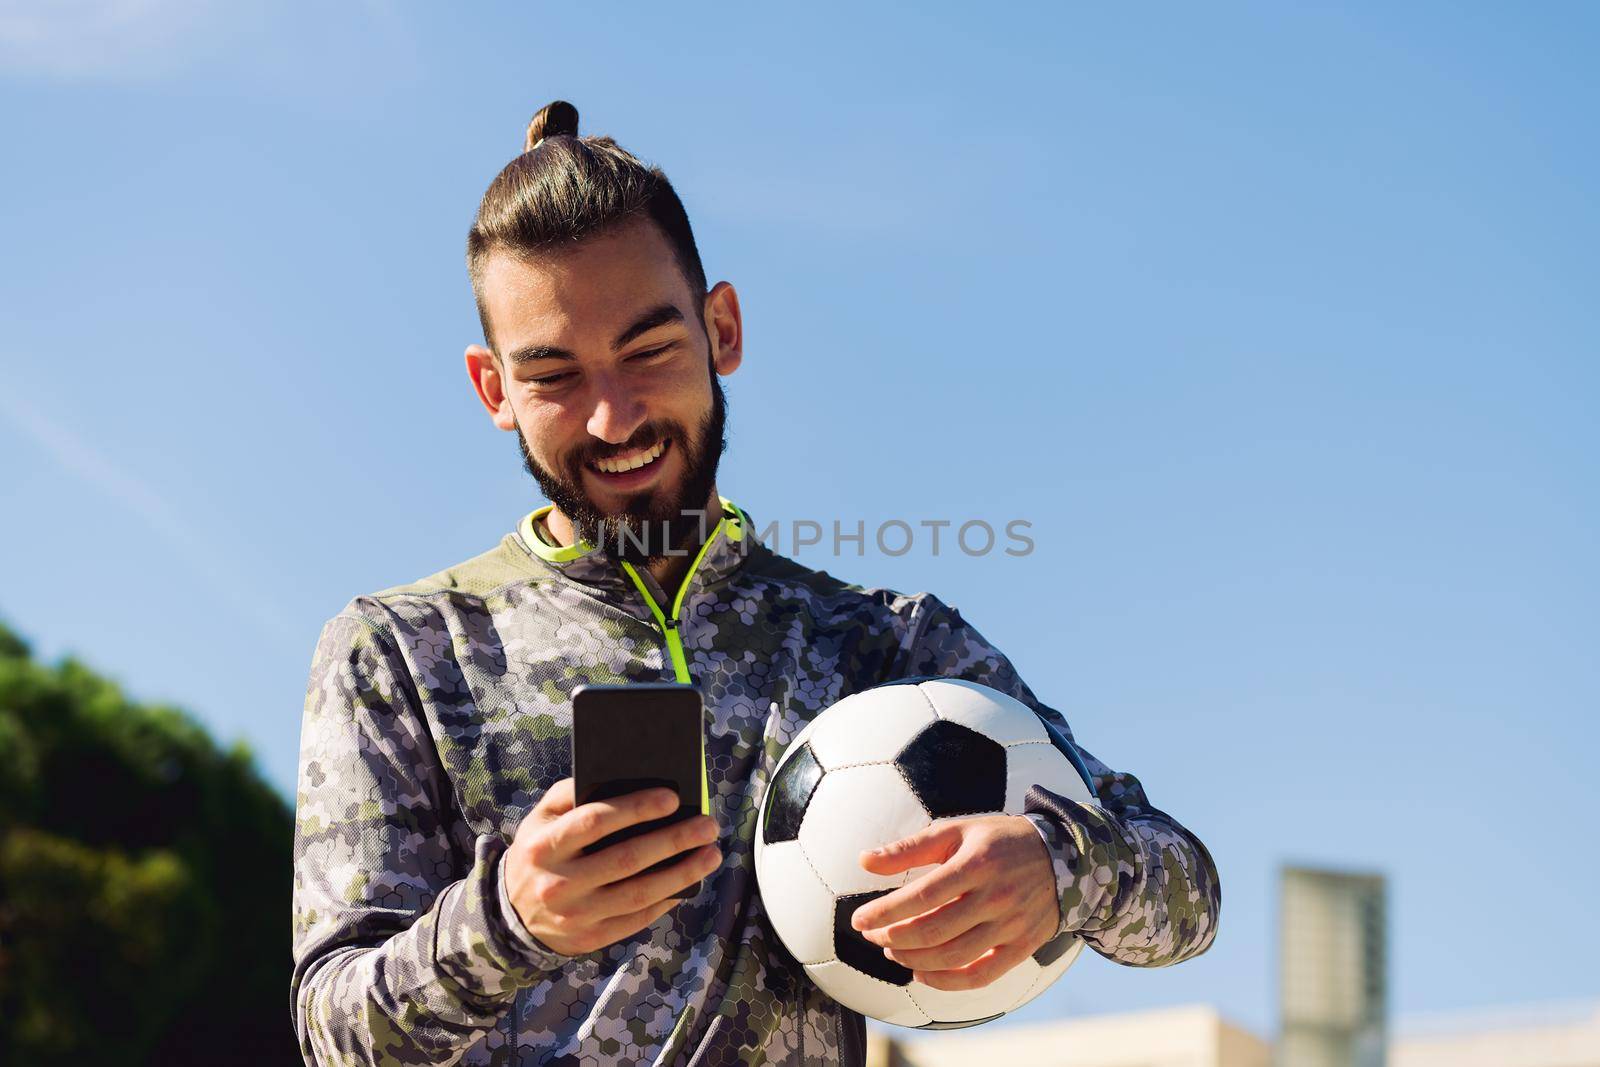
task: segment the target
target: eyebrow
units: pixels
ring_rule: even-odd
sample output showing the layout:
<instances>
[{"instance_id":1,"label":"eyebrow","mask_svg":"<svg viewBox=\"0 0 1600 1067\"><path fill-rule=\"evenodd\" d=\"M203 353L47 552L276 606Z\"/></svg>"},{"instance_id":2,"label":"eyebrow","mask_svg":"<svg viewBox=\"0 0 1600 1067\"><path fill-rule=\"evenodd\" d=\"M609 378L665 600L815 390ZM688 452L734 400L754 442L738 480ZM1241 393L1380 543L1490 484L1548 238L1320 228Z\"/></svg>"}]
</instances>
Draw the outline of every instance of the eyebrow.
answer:
<instances>
[{"instance_id":1,"label":"eyebrow","mask_svg":"<svg viewBox=\"0 0 1600 1067\"><path fill-rule=\"evenodd\" d=\"M661 304L645 313L622 331L612 343L612 350L616 352L638 337L661 326L685 321L682 312L673 304ZM509 362L515 366L542 359L557 359L575 361L577 357L569 350L549 345L527 345L514 350L508 356Z\"/></svg>"}]
</instances>

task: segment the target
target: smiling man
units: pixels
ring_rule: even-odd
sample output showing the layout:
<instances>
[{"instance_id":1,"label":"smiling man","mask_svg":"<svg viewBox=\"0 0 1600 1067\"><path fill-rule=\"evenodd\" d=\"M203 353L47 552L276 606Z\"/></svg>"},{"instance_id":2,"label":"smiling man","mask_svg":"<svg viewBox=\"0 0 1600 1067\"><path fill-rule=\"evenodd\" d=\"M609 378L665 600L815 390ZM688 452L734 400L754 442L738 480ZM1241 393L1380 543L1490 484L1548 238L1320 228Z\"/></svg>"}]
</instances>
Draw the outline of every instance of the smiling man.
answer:
<instances>
[{"instance_id":1,"label":"smiling man","mask_svg":"<svg viewBox=\"0 0 1600 1067\"><path fill-rule=\"evenodd\" d=\"M644 562L662 583L680 572L691 540L704 541L714 506L714 477L724 442L725 397L718 377L731 373L740 362L740 314L734 288L723 282L700 298L691 293L661 227L649 220L632 218L557 255L528 261L494 246L474 266L486 337L498 338L504 358L482 345L470 345L465 356L473 384L499 429L514 431L525 465L554 506L540 518L561 545L580 540L634 563ZM710 323L720 332L714 341L706 335ZM584 358L578 352L603 353L602 359Z\"/></svg>"},{"instance_id":2,"label":"smiling man","mask_svg":"<svg viewBox=\"0 0 1600 1067\"><path fill-rule=\"evenodd\" d=\"M719 378L738 369L744 344L738 295L726 281L708 288L685 212L666 178L605 138L579 138L576 110L558 101L534 116L522 153L489 186L468 239L468 263L486 342L466 348L467 373L494 426L514 434L525 465L551 503L526 515L489 551L416 582L355 598L321 630L304 705L295 852L293 1012L307 1064L863 1063L864 1020L822 994L774 937L764 915L751 863L757 803L785 745L810 719L845 696L895 679L932 674L973 680L1014 696L1071 737L1063 716L1034 697L1005 656L936 596L849 585L756 544L749 516L716 489L726 405ZM1203 952L1215 937L1220 898L1215 866L1198 838L1150 803L1140 783L1083 752L1101 807L1085 807L1047 793L1028 814L964 820L861 857L863 867L886 874L931 865L931 870L855 913L866 937L932 987L960 989L986 985L1061 931L1074 931L1103 956L1134 966L1167 966ZM579 683L694 681L704 691L710 813L586 855L583 846L674 807L660 790L575 807L570 772L571 693ZM673 894L704 879L693 898Z\"/></svg>"}]
</instances>

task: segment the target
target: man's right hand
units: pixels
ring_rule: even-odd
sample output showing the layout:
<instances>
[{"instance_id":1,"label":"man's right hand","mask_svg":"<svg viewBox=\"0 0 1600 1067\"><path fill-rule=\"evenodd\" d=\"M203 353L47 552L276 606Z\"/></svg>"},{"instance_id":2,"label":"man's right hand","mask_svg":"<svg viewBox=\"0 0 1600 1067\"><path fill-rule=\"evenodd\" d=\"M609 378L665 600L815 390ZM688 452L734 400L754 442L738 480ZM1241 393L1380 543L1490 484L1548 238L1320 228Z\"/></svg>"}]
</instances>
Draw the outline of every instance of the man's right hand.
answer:
<instances>
[{"instance_id":1,"label":"man's right hand","mask_svg":"<svg viewBox=\"0 0 1600 1067\"><path fill-rule=\"evenodd\" d=\"M551 950L562 955L581 955L620 941L646 927L682 901L672 895L715 871L721 862L715 821L703 814L630 838L586 856L582 849L616 831L671 814L678 806L678 796L672 789L654 788L574 807L574 785L570 776L554 784L520 823L506 855L507 894L528 931ZM640 873L660 860L688 851L680 860L658 871Z\"/></svg>"}]
</instances>

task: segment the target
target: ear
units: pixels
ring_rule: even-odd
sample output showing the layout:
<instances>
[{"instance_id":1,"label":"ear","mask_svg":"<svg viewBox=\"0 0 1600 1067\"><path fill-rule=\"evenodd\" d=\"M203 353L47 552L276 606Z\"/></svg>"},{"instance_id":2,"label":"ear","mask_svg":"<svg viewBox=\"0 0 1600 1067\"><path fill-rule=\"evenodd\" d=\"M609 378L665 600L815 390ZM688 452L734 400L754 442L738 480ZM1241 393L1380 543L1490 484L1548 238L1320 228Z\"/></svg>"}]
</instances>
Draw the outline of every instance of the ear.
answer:
<instances>
[{"instance_id":1,"label":"ear","mask_svg":"<svg viewBox=\"0 0 1600 1067\"><path fill-rule=\"evenodd\" d=\"M721 281L707 294L704 305L706 326L713 364L720 375L732 374L742 362L742 321L737 294L731 283Z\"/></svg>"},{"instance_id":2,"label":"ear","mask_svg":"<svg viewBox=\"0 0 1600 1067\"><path fill-rule=\"evenodd\" d=\"M483 345L471 344L466 349L464 355L468 373L479 399L490 413L493 422L498 428L508 431L514 430L516 426L509 399L505 395L504 382L497 357Z\"/></svg>"}]
</instances>

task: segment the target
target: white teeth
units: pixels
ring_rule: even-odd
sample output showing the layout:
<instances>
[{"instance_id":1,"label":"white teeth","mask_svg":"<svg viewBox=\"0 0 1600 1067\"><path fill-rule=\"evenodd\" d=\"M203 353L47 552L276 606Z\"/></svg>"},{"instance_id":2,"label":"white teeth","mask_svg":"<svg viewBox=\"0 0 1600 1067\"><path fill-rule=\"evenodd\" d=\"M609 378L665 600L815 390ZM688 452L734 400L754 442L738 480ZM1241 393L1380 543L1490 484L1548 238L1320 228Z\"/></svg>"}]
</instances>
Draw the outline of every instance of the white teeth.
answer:
<instances>
[{"instance_id":1,"label":"white teeth","mask_svg":"<svg viewBox=\"0 0 1600 1067\"><path fill-rule=\"evenodd\" d=\"M597 461L593 464L599 470L609 473L621 473L639 468L656 459L665 448L665 440L656 443L651 449L624 456Z\"/></svg>"}]
</instances>

